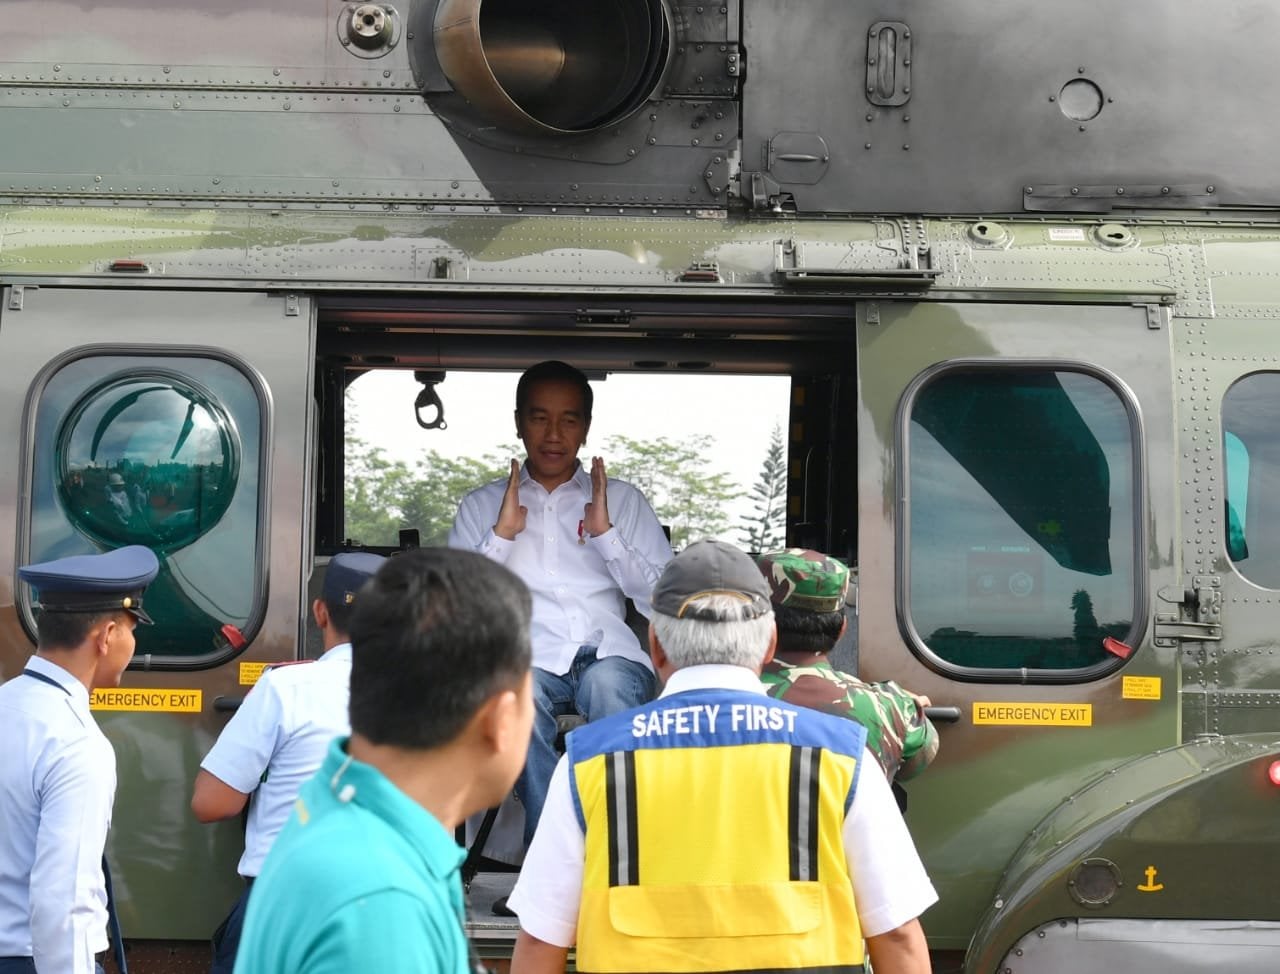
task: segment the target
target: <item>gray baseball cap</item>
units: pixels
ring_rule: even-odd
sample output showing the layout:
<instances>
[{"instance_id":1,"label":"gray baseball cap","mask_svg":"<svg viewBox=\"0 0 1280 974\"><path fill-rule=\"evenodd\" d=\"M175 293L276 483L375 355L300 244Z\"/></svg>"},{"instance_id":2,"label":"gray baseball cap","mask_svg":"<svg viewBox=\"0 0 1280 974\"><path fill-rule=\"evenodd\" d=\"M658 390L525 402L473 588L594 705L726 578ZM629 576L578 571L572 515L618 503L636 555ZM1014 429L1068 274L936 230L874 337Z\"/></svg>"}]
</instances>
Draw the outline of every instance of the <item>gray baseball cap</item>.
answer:
<instances>
[{"instance_id":1,"label":"gray baseball cap","mask_svg":"<svg viewBox=\"0 0 1280 974\"><path fill-rule=\"evenodd\" d=\"M756 619L772 611L769 586L754 562L746 553L730 544L715 540L702 540L690 545L668 563L653 590L651 605L656 612L678 618L699 618L711 621L722 621L715 617L690 610L688 603L703 596L726 595L744 602L744 618Z\"/></svg>"}]
</instances>

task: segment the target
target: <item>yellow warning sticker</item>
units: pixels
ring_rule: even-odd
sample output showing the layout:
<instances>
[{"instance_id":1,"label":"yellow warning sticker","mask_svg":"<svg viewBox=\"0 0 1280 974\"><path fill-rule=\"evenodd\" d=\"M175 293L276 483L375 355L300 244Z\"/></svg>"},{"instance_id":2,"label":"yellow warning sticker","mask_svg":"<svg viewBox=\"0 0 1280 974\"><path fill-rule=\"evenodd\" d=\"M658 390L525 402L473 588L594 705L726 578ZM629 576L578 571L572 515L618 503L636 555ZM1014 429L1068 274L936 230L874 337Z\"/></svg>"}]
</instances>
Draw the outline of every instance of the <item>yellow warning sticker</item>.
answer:
<instances>
[{"instance_id":1,"label":"yellow warning sticker","mask_svg":"<svg viewBox=\"0 0 1280 974\"><path fill-rule=\"evenodd\" d=\"M202 708L202 689L142 689L118 687L94 690L90 701L91 709L105 711L156 712L200 712Z\"/></svg>"},{"instance_id":2,"label":"yellow warning sticker","mask_svg":"<svg viewBox=\"0 0 1280 974\"><path fill-rule=\"evenodd\" d=\"M1155 700L1161 699L1162 677L1126 676L1122 680L1122 699Z\"/></svg>"},{"instance_id":3,"label":"yellow warning sticker","mask_svg":"<svg viewBox=\"0 0 1280 974\"><path fill-rule=\"evenodd\" d=\"M239 665L239 684L243 686L253 686L260 678L264 670L269 665L265 662L241 662Z\"/></svg>"},{"instance_id":4,"label":"yellow warning sticker","mask_svg":"<svg viewBox=\"0 0 1280 974\"><path fill-rule=\"evenodd\" d=\"M1015 725L1092 726L1092 704L985 702L975 702L973 719L974 725Z\"/></svg>"}]
</instances>

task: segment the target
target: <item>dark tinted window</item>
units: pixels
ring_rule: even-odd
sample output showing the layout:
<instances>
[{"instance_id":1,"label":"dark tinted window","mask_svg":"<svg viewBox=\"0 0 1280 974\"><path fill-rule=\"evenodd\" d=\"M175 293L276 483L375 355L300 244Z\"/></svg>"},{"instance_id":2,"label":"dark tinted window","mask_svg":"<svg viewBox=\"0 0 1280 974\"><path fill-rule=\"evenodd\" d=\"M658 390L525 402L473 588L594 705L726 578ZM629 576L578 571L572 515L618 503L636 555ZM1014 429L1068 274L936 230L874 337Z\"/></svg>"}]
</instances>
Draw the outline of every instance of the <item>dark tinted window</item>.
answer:
<instances>
[{"instance_id":1,"label":"dark tinted window","mask_svg":"<svg viewBox=\"0 0 1280 974\"><path fill-rule=\"evenodd\" d=\"M96 553L129 544L146 544L159 555L162 572L146 593L145 604L156 625L137 629L138 654L190 659L226 648L225 625L247 630L263 591L258 566L261 409L258 396L246 376L226 362L202 358L137 358L106 356L75 360L55 373L44 388L36 412L29 561L41 561L73 554Z\"/></svg>"},{"instance_id":2,"label":"dark tinted window","mask_svg":"<svg viewBox=\"0 0 1280 974\"><path fill-rule=\"evenodd\" d=\"M1135 497L1132 421L1116 391L1096 377L1070 371L991 369L945 373L921 387L910 408L907 533L909 619L928 650L945 666L1006 670L1031 669L1058 671L1089 667L1114 658L1102 647L1105 636L1127 640L1134 619Z\"/></svg>"},{"instance_id":3,"label":"dark tinted window","mask_svg":"<svg viewBox=\"0 0 1280 974\"><path fill-rule=\"evenodd\" d=\"M1280 373L1259 373L1244 377L1227 391L1223 405L1224 450L1225 459L1227 552L1239 572L1258 586L1280 590Z\"/></svg>"}]
</instances>

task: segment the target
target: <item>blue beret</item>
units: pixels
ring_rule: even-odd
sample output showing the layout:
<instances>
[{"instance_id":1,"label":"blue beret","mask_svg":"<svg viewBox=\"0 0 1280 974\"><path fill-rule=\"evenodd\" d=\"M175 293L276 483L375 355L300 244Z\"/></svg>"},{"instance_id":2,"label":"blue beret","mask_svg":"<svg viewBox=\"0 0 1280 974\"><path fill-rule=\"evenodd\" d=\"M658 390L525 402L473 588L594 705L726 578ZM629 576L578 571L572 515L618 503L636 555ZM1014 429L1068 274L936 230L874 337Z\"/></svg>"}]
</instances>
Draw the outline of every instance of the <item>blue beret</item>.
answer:
<instances>
[{"instance_id":1,"label":"blue beret","mask_svg":"<svg viewBox=\"0 0 1280 974\"><path fill-rule=\"evenodd\" d=\"M365 552L345 552L335 555L330 561L324 579L322 591L322 600L329 606L349 605L354 603L358 591L376 573L386 560L383 556Z\"/></svg>"},{"instance_id":2,"label":"blue beret","mask_svg":"<svg viewBox=\"0 0 1280 974\"><path fill-rule=\"evenodd\" d=\"M18 568L19 576L35 589L40 608L47 612L91 612L130 611L140 623L151 624L152 620L142 609L143 592L159 573L159 561L148 547L132 545L99 555L79 555Z\"/></svg>"}]
</instances>

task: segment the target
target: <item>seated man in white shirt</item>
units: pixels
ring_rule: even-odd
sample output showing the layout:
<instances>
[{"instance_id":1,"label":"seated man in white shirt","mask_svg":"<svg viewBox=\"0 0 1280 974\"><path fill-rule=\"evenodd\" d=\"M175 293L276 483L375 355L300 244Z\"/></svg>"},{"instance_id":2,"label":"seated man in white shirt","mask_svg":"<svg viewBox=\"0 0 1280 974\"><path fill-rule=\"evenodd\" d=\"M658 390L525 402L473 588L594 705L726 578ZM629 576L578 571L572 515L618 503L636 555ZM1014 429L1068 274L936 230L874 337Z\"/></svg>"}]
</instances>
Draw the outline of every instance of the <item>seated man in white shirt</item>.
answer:
<instances>
[{"instance_id":1,"label":"seated man in white shirt","mask_svg":"<svg viewBox=\"0 0 1280 974\"><path fill-rule=\"evenodd\" d=\"M449 546L477 551L513 570L527 585L533 596L532 638L536 716L528 757L515 791L524 807L526 844L534 833L557 757L554 748L557 715L576 712L591 721L649 701L656 689L649 657L624 619L626 597L647 617L652 586L671 556L671 547L651 507L637 488L607 476L602 458L593 457L590 472L577 460L591 424L593 395L584 373L562 362L550 361L534 365L523 374L517 387L516 430L528 453L524 466L512 460L510 476L475 489L463 499L449 538Z\"/></svg>"},{"instance_id":2,"label":"seated man in white shirt","mask_svg":"<svg viewBox=\"0 0 1280 974\"><path fill-rule=\"evenodd\" d=\"M349 733L348 699L352 649L347 632L359 591L386 560L377 554L358 552L337 554L329 561L320 597L311 609L322 636L325 653L317 660L266 671L223 730L197 774L191 805L198 820L209 823L239 816L256 790L246 829L245 850L237 868L247 886L214 936L214 961L210 974L232 974L249 892L270 847L286 821L301 786L323 762L332 738Z\"/></svg>"}]
</instances>

